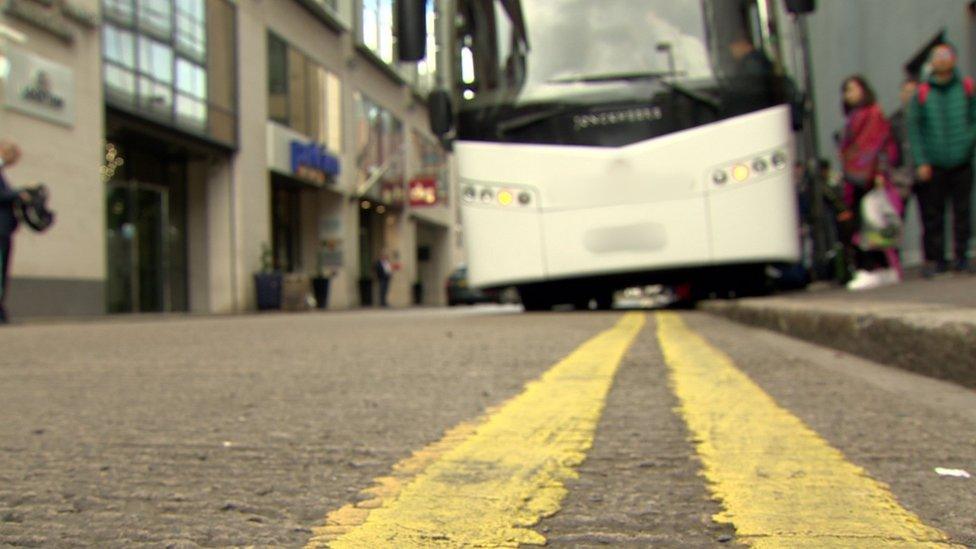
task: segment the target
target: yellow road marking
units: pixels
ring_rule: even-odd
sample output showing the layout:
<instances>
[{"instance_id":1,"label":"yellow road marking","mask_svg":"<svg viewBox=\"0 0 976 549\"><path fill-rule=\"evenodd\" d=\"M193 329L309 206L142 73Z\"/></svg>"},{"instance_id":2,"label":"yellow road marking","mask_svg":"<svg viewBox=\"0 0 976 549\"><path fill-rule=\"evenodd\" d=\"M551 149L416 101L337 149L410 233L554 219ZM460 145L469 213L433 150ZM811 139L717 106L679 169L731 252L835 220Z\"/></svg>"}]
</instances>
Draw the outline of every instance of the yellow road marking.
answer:
<instances>
[{"instance_id":1,"label":"yellow road marking","mask_svg":"<svg viewBox=\"0 0 976 549\"><path fill-rule=\"evenodd\" d=\"M816 547L948 547L947 535L922 523L918 517L901 506L883 483L876 481L769 396L734 365L730 358L689 329L675 313L658 313L658 336L671 376L673 387L681 403L680 409L694 437L712 493L723 503L725 511L713 518L720 522L734 524L740 540L754 547L785 548Z\"/></svg>"},{"instance_id":2,"label":"yellow road marking","mask_svg":"<svg viewBox=\"0 0 976 549\"><path fill-rule=\"evenodd\" d=\"M460 546L509 547L521 544L545 544L545 537L529 528L557 511L566 492L563 481L577 477L574 468L579 465L592 445L594 433L614 377L625 354L646 321L643 314L626 314L614 327L594 337L533 382L528 383L522 393L487 414L481 424L462 424L441 441L395 466L393 476L381 478L367 493L374 496L366 505L347 506L328 515L325 526L316 530L307 547L401 547Z\"/></svg>"}]
</instances>

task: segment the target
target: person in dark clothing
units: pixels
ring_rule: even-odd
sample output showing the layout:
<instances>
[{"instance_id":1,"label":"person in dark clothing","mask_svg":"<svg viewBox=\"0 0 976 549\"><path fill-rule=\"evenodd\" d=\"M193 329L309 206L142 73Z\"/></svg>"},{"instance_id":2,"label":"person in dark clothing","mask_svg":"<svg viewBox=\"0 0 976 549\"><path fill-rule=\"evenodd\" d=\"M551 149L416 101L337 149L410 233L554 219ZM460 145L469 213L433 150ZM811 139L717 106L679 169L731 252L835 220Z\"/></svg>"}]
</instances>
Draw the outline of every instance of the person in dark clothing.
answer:
<instances>
[{"instance_id":1,"label":"person in dark clothing","mask_svg":"<svg viewBox=\"0 0 976 549\"><path fill-rule=\"evenodd\" d=\"M389 286L393 271L393 267L388 255L384 252L375 264L375 272L379 285L379 298L381 307L388 307L388 298Z\"/></svg>"},{"instance_id":2,"label":"person in dark clothing","mask_svg":"<svg viewBox=\"0 0 976 549\"><path fill-rule=\"evenodd\" d=\"M782 91L777 84L774 65L763 52L759 51L746 36L739 36L728 45L734 64L730 75L726 100L726 108L733 114L743 114L772 106L781 99Z\"/></svg>"},{"instance_id":3,"label":"person in dark clothing","mask_svg":"<svg viewBox=\"0 0 976 549\"><path fill-rule=\"evenodd\" d=\"M8 319L4 303L8 292L8 278L10 270L10 261L12 253L12 239L18 225L18 221L14 211L15 204L19 200L29 200L29 196L26 192L13 189L9 186L4 176L4 169L11 167L16 164L20 157L20 148L15 144L8 141L0 141L0 273L0 316L0 323L6 323Z\"/></svg>"},{"instance_id":4,"label":"person in dark clothing","mask_svg":"<svg viewBox=\"0 0 976 549\"><path fill-rule=\"evenodd\" d=\"M908 201L915 186L916 168L914 157L911 152L908 123L908 110L917 91L918 83L914 78L908 78L902 83L900 91L900 107L889 116L892 134L899 148L899 163L892 170L892 180L904 202Z\"/></svg>"},{"instance_id":5,"label":"person in dark clothing","mask_svg":"<svg viewBox=\"0 0 976 549\"><path fill-rule=\"evenodd\" d=\"M976 105L972 79L961 78L956 68L956 53L952 45L944 44L934 47L930 59L932 73L927 82L920 85L908 111L908 125L911 148L917 167L916 193L922 214L924 251L926 263L922 274L927 278L949 270L945 255L944 226L946 202L952 203L954 234L955 270L962 272L975 273L968 257L968 250L971 233L971 200L973 184L973 156L976 143Z\"/></svg>"}]
</instances>

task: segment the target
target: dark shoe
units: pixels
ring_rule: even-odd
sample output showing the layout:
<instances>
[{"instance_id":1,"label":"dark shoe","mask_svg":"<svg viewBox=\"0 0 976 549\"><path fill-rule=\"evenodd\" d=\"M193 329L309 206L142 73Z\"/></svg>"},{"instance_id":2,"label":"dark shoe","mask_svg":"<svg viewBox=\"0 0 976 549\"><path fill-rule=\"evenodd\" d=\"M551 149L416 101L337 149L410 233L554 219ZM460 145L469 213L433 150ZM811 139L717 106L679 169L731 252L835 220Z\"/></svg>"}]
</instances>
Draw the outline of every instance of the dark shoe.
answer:
<instances>
[{"instance_id":1,"label":"dark shoe","mask_svg":"<svg viewBox=\"0 0 976 549\"><path fill-rule=\"evenodd\" d=\"M967 274L976 274L976 265L972 265L968 259L961 259L955 262L954 269L955 271L960 273Z\"/></svg>"},{"instance_id":2,"label":"dark shoe","mask_svg":"<svg viewBox=\"0 0 976 549\"><path fill-rule=\"evenodd\" d=\"M937 262L926 262L922 269L922 276L926 279L931 279L939 275L945 274L948 270L947 262L942 261Z\"/></svg>"}]
</instances>

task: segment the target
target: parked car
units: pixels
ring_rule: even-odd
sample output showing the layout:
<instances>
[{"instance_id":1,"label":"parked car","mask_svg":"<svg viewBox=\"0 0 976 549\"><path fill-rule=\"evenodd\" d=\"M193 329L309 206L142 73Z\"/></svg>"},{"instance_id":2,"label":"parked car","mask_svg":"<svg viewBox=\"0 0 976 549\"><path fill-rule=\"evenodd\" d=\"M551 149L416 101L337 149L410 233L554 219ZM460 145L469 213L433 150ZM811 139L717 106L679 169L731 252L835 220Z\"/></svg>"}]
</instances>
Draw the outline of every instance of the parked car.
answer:
<instances>
[{"instance_id":1,"label":"parked car","mask_svg":"<svg viewBox=\"0 0 976 549\"><path fill-rule=\"evenodd\" d=\"M448 279L446 286L447 295L447 299L449 306L454 306L463 304L470 305L480 303L500 303L499 292L495 291L484 291L470 286L468 280L466 267L460 267L453 272Z\"/></svg>"}]
</instances>

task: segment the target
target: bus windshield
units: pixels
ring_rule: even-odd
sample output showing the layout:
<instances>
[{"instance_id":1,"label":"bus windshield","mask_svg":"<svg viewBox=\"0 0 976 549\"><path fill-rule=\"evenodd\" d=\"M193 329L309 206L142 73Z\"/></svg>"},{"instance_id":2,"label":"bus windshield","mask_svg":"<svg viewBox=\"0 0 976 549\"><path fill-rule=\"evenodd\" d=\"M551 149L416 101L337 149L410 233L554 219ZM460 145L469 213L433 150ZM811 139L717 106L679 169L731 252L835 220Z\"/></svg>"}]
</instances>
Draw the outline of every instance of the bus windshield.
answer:
<instances>
[{"instance_id":1,"label":"bus windshield","mask_svg":"<svg viewBox=\"0 0 976 549\"><path fill-rule=\"evenodd\" d=\"M762 30L771 28L758 0L460 0L458 42L459 139L619 146L782 103L781 77Z\"/></svg>"}]
</instances>

